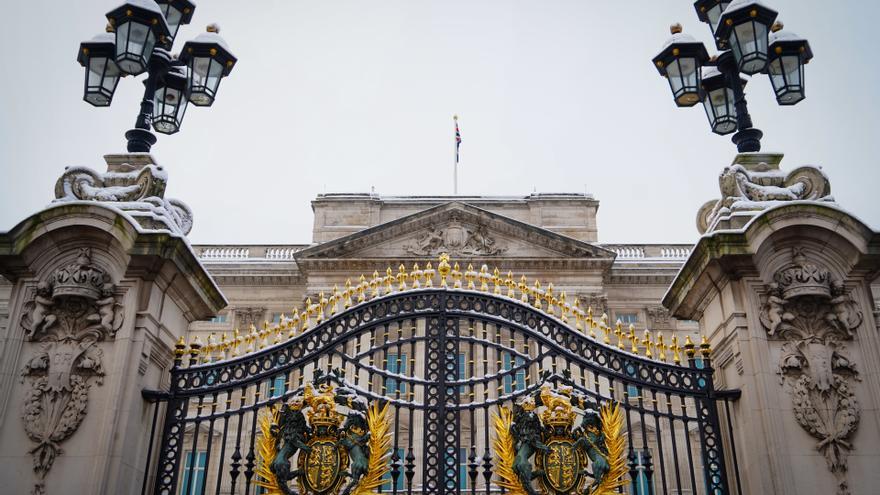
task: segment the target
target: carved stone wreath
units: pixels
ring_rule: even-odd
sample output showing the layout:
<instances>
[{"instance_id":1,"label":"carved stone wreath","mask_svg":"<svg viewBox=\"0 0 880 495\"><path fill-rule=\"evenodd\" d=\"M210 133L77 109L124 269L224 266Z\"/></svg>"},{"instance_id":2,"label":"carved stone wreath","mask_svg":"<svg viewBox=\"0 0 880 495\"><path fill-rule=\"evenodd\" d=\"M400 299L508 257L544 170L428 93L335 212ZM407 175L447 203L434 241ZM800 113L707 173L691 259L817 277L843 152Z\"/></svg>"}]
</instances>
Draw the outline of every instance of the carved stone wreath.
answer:
<instances>
[{"instance_id":1,"label":"carved stone wreath","mask_svg":"<svg viewBox=\"0 0 880 495\"><path fill-rule=\"evenodd\" d=\"M850 494L846 477L848 453L853 449L850 439L859 424L860 408L852 389L854 381L860 380L855 364L848 354L845 342L854 338L854 330L862 323L863 315L842 282L833 279L827 269L808 260L803 250L794 249L791 263L778 271L774 277L775 282L767 287L766 299L760 314L760 320L770 336L784 340L777 372L791 393L796 422L819 442L815 446L825 457L828 468L837 480L837 495Z\"/></svg>"},{"instance_id":2,"label":"carved stone wreath","mask_svg":"<svg viewBox=\"0 0 880 495\"><path fill-rule=\"evenodd\" d=\"M21 320L26 340L36 343L37 350L21 369L22 381L29 384L22 407L22 416L25 432L36 445L30 451L33 457L36 480L32 493L38 495L45 494L45 479L57 456L63 453L60 444L74 433L85 417L91 383L101 385L104 372L102 364L103 354L96 342L114 337L123 320L122 305L117 302L116 290L107 273L92 262L90 249L86 248L80 250L75 261L58 269L45 281L39 283L33 300L26 303Z\"/></svg>"}]
</instances>

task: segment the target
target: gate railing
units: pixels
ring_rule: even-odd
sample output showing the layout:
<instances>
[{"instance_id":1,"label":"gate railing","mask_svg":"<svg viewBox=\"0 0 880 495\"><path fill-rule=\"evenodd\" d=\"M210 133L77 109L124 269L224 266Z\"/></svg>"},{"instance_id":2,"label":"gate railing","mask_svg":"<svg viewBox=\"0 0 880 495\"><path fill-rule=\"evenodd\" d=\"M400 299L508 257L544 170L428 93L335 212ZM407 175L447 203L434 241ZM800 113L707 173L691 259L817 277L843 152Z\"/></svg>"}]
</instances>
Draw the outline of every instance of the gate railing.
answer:
<instances>
[{"instance_id":1,"label":"gate railing","mask_svg":"<svg viewBox=\"0 0 880 495\"><path fill-rule=\"evenodd\" d=\"M443 273L441 287L411 287L368 298L356 288L352 294L360 301L335 300L346 307L324 320L322 313L304 311L297 326L287 323L288 339L258 350L261 341L282 340L277 329L234 343L253 351L233 358L238 349L230 344L213 355L198 344L178 344L168 393L144 392L155 404L150 450L144 492L161 494L260 493L258 470L262 462L258 422L276 406L302 394L307 383L329 376L368 401L389 403L392 442L389 471L380 490L385 493L499 493L494 472L499 461L492 448L491 420L500 408L536 394L544 383L567 390L597 404L615 400L624 411L629 477L626 493L728 494L740 490L730 405L737 393L714 390L709 344L677 346L658 342L595 323L588 311L582 317L558 303L555 316L539 306L548 296L524 290L521 299L500 293L506 282L489 291L486 277L467 278L472 289L461 288L460 278L447 285ZM303 320L317 320L302 333ZM577 321L574 328L568 324L570 314Z\"/></svg>"}]
</instances>

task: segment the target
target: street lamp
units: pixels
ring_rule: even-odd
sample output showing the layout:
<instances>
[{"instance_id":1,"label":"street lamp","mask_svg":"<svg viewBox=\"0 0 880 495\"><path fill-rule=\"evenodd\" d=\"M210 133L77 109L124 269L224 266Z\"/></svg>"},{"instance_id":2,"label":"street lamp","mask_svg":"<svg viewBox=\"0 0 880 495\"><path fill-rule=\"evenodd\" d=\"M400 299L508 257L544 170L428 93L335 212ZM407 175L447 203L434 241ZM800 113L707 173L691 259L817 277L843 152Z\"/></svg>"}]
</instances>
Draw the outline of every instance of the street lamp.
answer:
<instances>
[{"instance_id":1,"label":"street lamp","mask_svg":"<svg viewBox=\"0 0 880 495\"><path fill-rule=\"evenodd\" d=\"M681 26L676 24L671 29L673 36L653 60L660 74L668 78L676 106L691 106L702 100L713 133L723 135L734 133L732 139L739 152L759 152L763 132L753 127L744 93L746 81L740 74L768 73L778 105L793 105L804 99L804 66L813 56L807 40L781 30L781 23L774 23L778 13L757 0L696 0L694 5L698 18L709 25L717 47L721 52L705 61L699 57L706 51L704 45L681 33ZM681 69L670 71L670 65L675 59L677 68L686 67L687 77L670 78L670 74L678 75ZM691 75L691 59L699 74ZM698 87L696 91L691 86L695 81ZM692 57L683 65L686 56Z\"/></svg>"},{"instance_id":2,"label":"street lamp","mask_svg":"<svg viewBox=\"0 0 880 495\"><path fill-rule=\"evenodd\" d=\"M123 4L107 13L109 33L81 43L77 61L86 69L84 100L95 106L110 106L119 77L147 73L144 83L145 89L134 128L125 133L128 152L148 152L157 139L150 129L166 134L172 134L179 131L188 101L208 107L214 100L220 79L228 75L236 60L218 33L215 26L209 26L209 32L187 43L191 53L178 58L169 53L180 25L190 23L195 7L194 3L188 0L128 0ZM191 60L207 60L206 71L199 65ZM221 64L219 69L212 68L214 62ZM202 46L208 55L200 55ZM203 42L207 34L209 43Z\"/></svg>"}]
</instances>

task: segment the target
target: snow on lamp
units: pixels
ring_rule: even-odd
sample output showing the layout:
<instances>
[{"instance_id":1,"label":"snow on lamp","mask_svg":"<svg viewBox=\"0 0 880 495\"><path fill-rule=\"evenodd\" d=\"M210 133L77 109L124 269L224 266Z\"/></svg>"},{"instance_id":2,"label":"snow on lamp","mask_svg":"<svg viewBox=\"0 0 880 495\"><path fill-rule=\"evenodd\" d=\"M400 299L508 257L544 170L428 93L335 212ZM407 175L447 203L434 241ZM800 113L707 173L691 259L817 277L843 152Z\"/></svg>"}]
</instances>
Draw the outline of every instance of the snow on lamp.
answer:
<instances>
[{"instance_id":1,"label":"snow on lamp","mask_svg":"<svg viewBox=\"0 0 880 495\"><path fill-rule=\"evenodd\" d=\"M198 106L211 106L214 101L221 79L229 74L237 59L231 52L223 39L219 36L219 27L215 24L210 24L206 31L184 45L180 58L189 67L189 94L190 102Z\"/></svg>"},{"instance_id":2,"label":"snow on lamp","mask_svg":"<svg viewBox=\"0 0 880 495\"><path fill-rule=\"evenodd\" d=\"M179 131L187 104L186 90L187 84L186 67L171 67L157 86L154 101L152 120L153 128L158 132L165 134L172 134Z\"/></svg>"},{"instance_id":3,"label":"snow on lamp","mask_svg":"<svg viewBox=\"0 0 880 495\"><path fill-rule=\"evenodd\" d=\"M170 33L170 38L169 42L173 42L180 26L185 24L189 24L192 18L195 8L195 4L188 0L154 0L159 6L168 25Z\"/></svg>"},{"instance_id":4,"label":"snow on lamp","mask_svg":"<svg viewBox=\"0 0 880 495\"><path fill-rule=\"evenodd\" d=\"M84 100L90 104L97 107L110 106L120 76L120 72L114 60L115 54L114 35L109 32L98 35L91 40L81 43L77 60L85 69Z\"/></svg>"},{"instance_id":5,"label":"snow on lamp","mask_svg":"<svg viewBox=\"0 0 880 495\"><path fill-rule=\"evenodd\" d=\"M768 37L769 29L778 15L777 12L765 6L758 0L733 0L722 13L718 26L715 32L716 42L721 49L728 48L732 50L740 72L751 75L762 72L767 64L768 54Z\"/></svg>"},{"instance_id":6,"label":"snow on lamp","mask_svg":"<svg viewBox=\"0 0 880 495\"><path fill-rule=\"evenodd\" d=\"M708 54L704 45L689 35L682 33L681 24L674 24L670 29L672 36L666 43L661 51L653 60L655 66L660 74L668 79L676 105L680 107L691 107L700 101L700 68L708 59Z\"/></svg>"},{"instance_id":7,"label":"snow on lamp","mask_svg":"<svg viewBox=\"0 0 880 495\"><path fill-rule=\"evenodd\" d=\"M804 66L813 56L808 41L790 32L782 31L783 24L778 22L772 26L769 38L769 58L766 70L771 81L776 97L777 103L781 105L794 105L805 98L804 87Z\"/></svg>"},{"instance_id":8,"label":"snow on lamp","mask_svg":"<svg viewBox=\"0 0 880 495\"><path fill-rule=\"evenodd\" d=\"M115 60L118 67L123 73L135 75L142 73L146 68L154 47L157 42L164 44L170 33L167 23L158 5L152 0L128 0L127 2L112 10L106 14L108 20L115 29Z\"/></svg>"}]
</instances>

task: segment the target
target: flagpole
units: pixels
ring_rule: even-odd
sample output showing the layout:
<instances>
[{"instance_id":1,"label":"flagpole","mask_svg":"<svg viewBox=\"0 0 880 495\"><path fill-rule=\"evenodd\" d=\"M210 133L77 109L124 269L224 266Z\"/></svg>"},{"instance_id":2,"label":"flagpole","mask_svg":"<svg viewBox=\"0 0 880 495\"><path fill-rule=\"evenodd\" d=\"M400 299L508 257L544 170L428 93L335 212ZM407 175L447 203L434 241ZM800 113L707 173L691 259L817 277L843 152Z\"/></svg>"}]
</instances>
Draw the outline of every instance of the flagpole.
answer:
<instances>
[{"instance_id":1,"label":"flagpole","mask_svg":"<svg viewBox=\"0 0 880 495\"><path fill-rule=\"evenodd\" d=\"M457 174L459 156L458 158L459 146L459 133L457 121L459 116L455 115L453 116L455 128L454 152L454 195L458 196L458 172Z\"/></svg>"}]
</instances>

